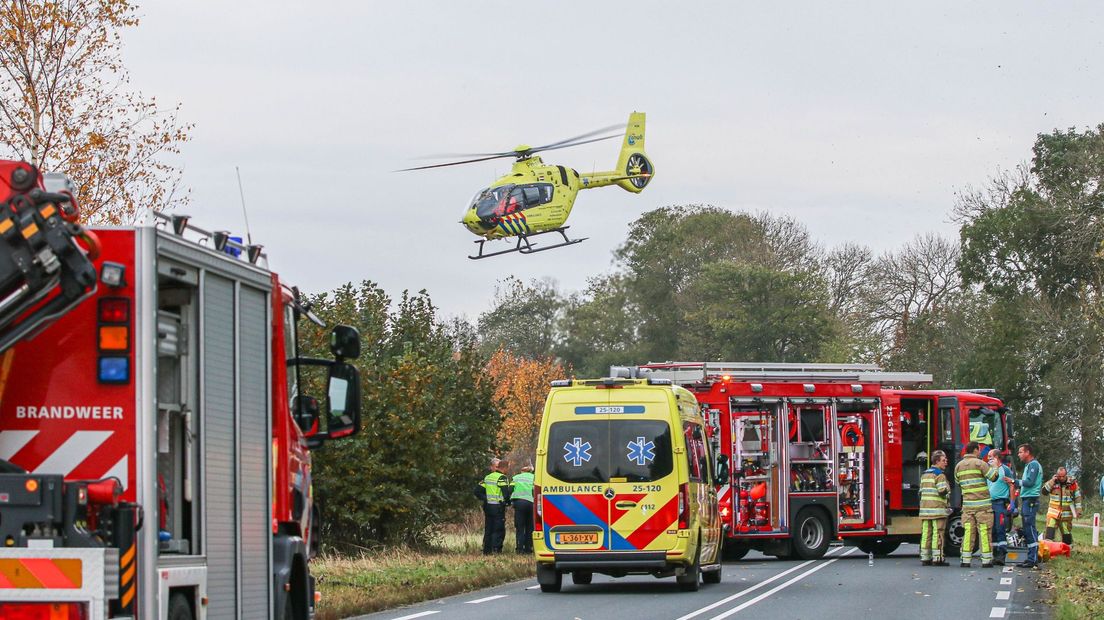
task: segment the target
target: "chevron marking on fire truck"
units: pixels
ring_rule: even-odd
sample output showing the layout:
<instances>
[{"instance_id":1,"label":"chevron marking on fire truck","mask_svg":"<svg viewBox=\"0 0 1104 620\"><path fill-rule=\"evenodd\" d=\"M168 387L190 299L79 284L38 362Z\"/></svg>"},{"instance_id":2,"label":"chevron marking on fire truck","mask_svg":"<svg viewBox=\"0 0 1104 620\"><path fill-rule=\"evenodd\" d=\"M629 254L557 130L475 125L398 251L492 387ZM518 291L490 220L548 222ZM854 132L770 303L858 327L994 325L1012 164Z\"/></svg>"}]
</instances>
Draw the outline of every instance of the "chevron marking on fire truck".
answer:
<instances>
[{"instance_id":1,"label":"chevron marking on fire truck","mask_svg":"<svg viewBox=\"0 0 1104 620\"><path fill-rule=\"evenodd\" d=\"M46 559L36 558L16 559L0 558L0 589L26 588L31 589L80 589L82 585L82 559Z\"/></svg>"},{"instance_id":2,"label":"chevron marking on fire truck","mask_svg":"<svg viewBox=\"0 0 1104 620\"><path fill-rule=\"evenodd\" d=\"M116 460L113 465L105 470L94 470L95 462L89 463L88 458L98 450L105 447L113 433L109 431L75 431L37 465L27 468L37 474L58 474L69 476L79 467L86 476L97 479L114 477L119 479L125 489L129 486L129 455L125 454ZM0 459L9 460L34 441L41 431L15 430L0 431Z\"/></svg>"}]
</instances>

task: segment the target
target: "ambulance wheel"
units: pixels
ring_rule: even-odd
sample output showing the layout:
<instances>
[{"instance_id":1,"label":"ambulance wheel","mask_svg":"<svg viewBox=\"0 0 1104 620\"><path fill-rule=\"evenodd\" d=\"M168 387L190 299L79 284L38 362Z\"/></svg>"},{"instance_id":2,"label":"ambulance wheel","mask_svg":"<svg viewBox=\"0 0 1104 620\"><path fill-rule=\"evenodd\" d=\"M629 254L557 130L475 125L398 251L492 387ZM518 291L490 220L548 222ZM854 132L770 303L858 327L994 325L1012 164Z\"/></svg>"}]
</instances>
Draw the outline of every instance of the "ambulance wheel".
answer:
<instances>
[{"instance_id":1,"label":"ambulance wheel","mask_svg":"<svg viewBox=\"0 0 1104 620\"><path fill-rule=\"evenodd\" d=\"M829 527L821 513L815 510L804 509L800 512L794 522L794 533L792 537L794 554L804 560L818 559L824 555L829 545Z\"/></svg>"},{"instance_id":2,"label":"ambulance wheel","mask_svg":"<svg viewBox=\"0 0 1104 620\"><path fill-rule=\"evenodd\" d=\"M187 596L181 592L175 592L170 597L168 609L168 620L193 620L193 616L190 603Z\"/></svg>"},{"instance_id":3,"label":"ambulance wheel","mask_svg":"<svg viewBox=\"0 0 1104 620\"><path fill-rule=\"evenodd\" d=\"M537 564L537 578L542 592L549 593L555 593L560 591L562 587L562 574L553 567L545 564Z\"/></svg>"},{"instance_id":4,"label":"ambulance wheel","mask_svg":"<svg viewBox=\"0 0 1104 620\"><path fill-rule=\"evenodd\" d=\"M694 592L699 591L701 582L700 555L700 548L691 566L688 567L683 575L676 576L676 580L681 590L687 592Z\"/></svg>"},{"instance_id":5,"label":"ambulance wheel","mask_svg":"<svg viewBox=\"0 0 1104 620\"><path fill-rule=\"evenodd\" d=\"M593 573L589 571L572 571L572 582L576 585L588 585L592 583Z\"/></svg>"},{"instance_id":6,"label":"ambulance wheel","mask_svg":"<svg viewBox=\"0 0 1104 620\"><path fill-rule=\"evenodd\" d=\"M705 584L719 584L722 580L722 565L718 562L716 570L702 572L702 579Z\"/></svg>"}]
</instances>

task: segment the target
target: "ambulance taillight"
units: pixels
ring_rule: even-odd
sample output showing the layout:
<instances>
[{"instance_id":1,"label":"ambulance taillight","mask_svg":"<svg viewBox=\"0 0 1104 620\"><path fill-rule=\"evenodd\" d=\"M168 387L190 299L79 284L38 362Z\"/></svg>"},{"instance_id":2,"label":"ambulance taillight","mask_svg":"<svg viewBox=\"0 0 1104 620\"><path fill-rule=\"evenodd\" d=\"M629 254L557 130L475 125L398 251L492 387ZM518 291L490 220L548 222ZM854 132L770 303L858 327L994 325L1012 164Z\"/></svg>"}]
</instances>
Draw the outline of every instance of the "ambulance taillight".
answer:
<instances>
[{"instance_id":1,"label":"ambulance taillight","mask_svg":"<svg viewBox=\"0 0 1104 620\"><path fill-rule=\"evenodd\" d=\"M534 530L539 531L543 529L543 518L542 501L541 486L534 486Z\"/></svg>"},{"instance_id":2,"label":"ambulance taillight","mask_svg":"<svg viewBox=\"0 0 1104 620\"><path fill-rule=\"evenodd\" d=\"M689 483L684 483L679 486L678 503L678 529L689 529L689 512L690 506L689 487Z\"/></svg>"}]
</instances>

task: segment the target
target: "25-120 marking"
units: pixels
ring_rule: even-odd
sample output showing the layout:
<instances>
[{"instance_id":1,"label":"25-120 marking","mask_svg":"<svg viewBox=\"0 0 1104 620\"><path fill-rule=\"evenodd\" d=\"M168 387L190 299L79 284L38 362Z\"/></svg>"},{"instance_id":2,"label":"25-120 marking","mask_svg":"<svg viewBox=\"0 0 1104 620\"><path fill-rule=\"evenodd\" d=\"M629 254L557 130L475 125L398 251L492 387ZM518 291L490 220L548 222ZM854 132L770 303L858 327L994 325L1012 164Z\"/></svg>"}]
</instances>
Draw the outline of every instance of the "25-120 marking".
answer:
<instances>
[{"instance_id":1,"label":"25-120 marking","mask_svg":"<svg viewBox=\"0 0 1104 620\"><path fill-rule=\"evenodd\" d=\"M661 490L661 485L633 485L632 492L657 492Z\"/></svg>"}]
</instances>

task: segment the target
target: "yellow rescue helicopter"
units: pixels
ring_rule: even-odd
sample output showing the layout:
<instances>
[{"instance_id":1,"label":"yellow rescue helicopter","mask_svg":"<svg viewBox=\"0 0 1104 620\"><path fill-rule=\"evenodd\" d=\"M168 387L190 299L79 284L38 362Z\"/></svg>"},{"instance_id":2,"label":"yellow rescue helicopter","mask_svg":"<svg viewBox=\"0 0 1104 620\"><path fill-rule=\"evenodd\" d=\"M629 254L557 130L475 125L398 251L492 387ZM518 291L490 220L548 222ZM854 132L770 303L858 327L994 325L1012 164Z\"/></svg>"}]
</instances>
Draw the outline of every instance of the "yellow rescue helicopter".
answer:
<instances>
[{"instance_id":1,"label":"yellow rescue helicopter","mask_svg":"<svg viewBox=\"0 0 1104 620\"><path fill-rule=\"evenodd\" d=\"M616 184L629 192L639 193L647 186L654 174L654 166L645 153L645 113L633 112L629 118L615 170L580 174L574 169L559 165L546 165L536 153L621 137L620 134L594 137L622 127L618 125L538 147L520 145L510 152L444 156L439 157L472 157L459 161L408 168L400 171L418 170L465 164L509 157L517 158L510 173L500 178L488 187L477 192L460 223L477 236L478 252L470 259L479 259L515 252L527 254L579 243L587 238L569 239L565 225L579 191ZM484 244L488 241L516 237L514 248L484 253ZM563 239L562 243L540 247L530 239L546 233L559 233Z\"/></svg>"}]
</instances>

